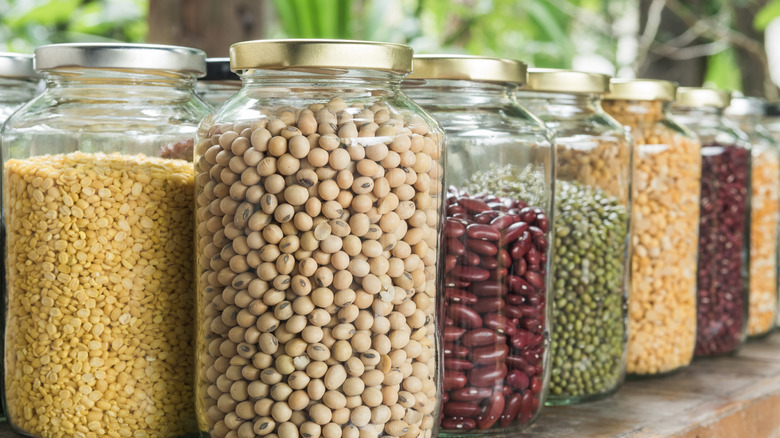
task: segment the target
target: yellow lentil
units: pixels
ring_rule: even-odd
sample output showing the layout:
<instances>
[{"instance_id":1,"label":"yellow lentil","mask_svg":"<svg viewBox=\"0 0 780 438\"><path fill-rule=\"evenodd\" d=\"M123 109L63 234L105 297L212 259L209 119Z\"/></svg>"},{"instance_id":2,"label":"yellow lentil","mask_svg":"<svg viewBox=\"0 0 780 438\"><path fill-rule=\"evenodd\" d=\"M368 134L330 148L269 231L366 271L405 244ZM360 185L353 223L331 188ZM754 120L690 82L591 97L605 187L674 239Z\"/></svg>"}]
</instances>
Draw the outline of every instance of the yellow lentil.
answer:
<instances>
[{"instance_id":1,"label":"yellow lentil","mask_svg":"<svg viewBox=\"0 0 780 438\"><path fill-rule=\"evenodd\" d=\"M192 217L194 180L191 164L181 160L74 152L69 154L9 160L5 165L4 186L7 238L6 257L7 307L5 363L5 383L9 418L18 428L36 436L58 438L85 436L129 436L162 437L176 436L195 430L191 377L192 361Z\"/></svg>"}]
</instances>

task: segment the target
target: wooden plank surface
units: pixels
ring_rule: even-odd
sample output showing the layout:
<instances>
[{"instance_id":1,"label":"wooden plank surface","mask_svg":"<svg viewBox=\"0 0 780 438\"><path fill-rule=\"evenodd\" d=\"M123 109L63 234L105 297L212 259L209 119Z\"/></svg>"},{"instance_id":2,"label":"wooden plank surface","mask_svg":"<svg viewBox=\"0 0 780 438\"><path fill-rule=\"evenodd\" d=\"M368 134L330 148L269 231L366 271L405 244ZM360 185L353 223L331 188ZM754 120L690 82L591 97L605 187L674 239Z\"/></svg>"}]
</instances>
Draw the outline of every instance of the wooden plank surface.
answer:
<instances>
[{"instance_id":1,"label":"wooden plank surface","mask_svg":"<svg viewBox=\"0 0 780 438\"><path fill-rule=\"evenodd\" d=\"M612 398L598 402L566 407L546 408L537 423L521 436L528 438L583 438L587 437L634 438L657 437L696 438L780 438L780 331L763 340L752 341L743 346L738 355L697 361L690 367L672 375L661 378L630 381ZM6 423L0 426L0 438L18 437Z\"/></svg>"}]
</instances>

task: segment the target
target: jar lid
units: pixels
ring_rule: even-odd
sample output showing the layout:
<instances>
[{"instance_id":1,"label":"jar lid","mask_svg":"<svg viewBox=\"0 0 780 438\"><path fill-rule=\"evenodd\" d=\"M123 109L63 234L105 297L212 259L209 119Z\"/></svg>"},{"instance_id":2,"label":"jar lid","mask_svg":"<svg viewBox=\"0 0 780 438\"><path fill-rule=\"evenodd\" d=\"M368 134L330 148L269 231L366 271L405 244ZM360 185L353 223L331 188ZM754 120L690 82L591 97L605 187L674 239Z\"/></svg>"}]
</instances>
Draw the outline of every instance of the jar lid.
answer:
<instances>
[{"instance_id":1,"label":"jar lid","mask_svg":"<svg viewBox=\"0 0 780 438\"><path fill-rule=\"evenodd\" d=\"M722 109L729 106L731 96L729 92L722 90L706 88L686 87L680 87L677 91L675 105L685 107L713 107Z\"/></svg>"},{"instance_id":2,"label":"jar lid","mask_svg":"<svg viewBox=\"0 0 780 438\"><path fill-rule=\"evenodd\" d=\"M527 65L515 60L478 56L456 55L415 55L413 62L413 72L407 79L427 79L460 80L522 84L526 83Z\"/></svg>"},{"instance_id":3,"label":"jar lid","mask_svg":"<svg viewBox=\"0 0 780 438\"><path fill-rule=\"evenodd\" d=\"M36 71L45 71L72 67L90 69L110 69L155 70L191 73L201 76L206 73L205 53L201 50L185 47L147 44L103 43L70 43L46 45L36 48L34 63Z\"/></svg>"},{"instance_id":4,"label":"jar lid","mask_svg":"<svg viewBox=\"0 0 780 438\"><path fill-rule=\"evenodd\" d=\"M568 70L532 68L528 70L528 81L524 91L581 94L606 93L609 89L609 75Z\"/></svg>"},{"instance_id":5,"label":"jar lid","mask_svg":"<svg viewBox=\"0 0 780 438\"><path fill-rule=\"evenodd\" d=\"M399 44L377 42L345 40L308 39L289 39L285 40L260 40L235 43L230 48L230 61L232 70L263 69L277 70L292 69L365 69L387 71L402 74L410 73L411 69L413 51L411 47Z\"/></svg>"},{"instance_id":6,"label":"jar lid","mask_svg":"<svg viewBox=\"0 0 780 438\"><path fill-rule=\"evenodd\" d=\"M0 77L15 78L36 78L37 76L33 68L33 55L5 52L0 52Z\"/></svg>"},{"instance_id":7,"label":"jar lid","mask_svg":"<svg viewBox=\"0 0 780 438\"><path fill-rule=\"evenodd\" d=\"M724 110L724 114L728 116L760 116L764 115L765 110L764 108L766 103L764 99L756 97L750 97L741 95L741 93L735 93L731 98L730 105Z\"/></svg>"},{"instance_id":8,"label":"jar lid","mask_svg":"<svg viewBox=\"0 0 780 438\"><path fill-rule=\"evenodd\" d=\"M603 98L607 100L631 100L654 101L674 101L677 87L675 83L669 81L648 79L628 79L612 78L610 81L610 90Z\"/></svg>"},{"instance_id":9,"label":"jar lid","mask_svg":"<svg viewBox=\"0 0 780 438\"><path fill-rule=\"evenodd\" d=\"M201 81L228 81L232 80L239 81L240 77L230 69L230 58L206 58L206 75L200 78Z\"/></svg>"}]
</instances>

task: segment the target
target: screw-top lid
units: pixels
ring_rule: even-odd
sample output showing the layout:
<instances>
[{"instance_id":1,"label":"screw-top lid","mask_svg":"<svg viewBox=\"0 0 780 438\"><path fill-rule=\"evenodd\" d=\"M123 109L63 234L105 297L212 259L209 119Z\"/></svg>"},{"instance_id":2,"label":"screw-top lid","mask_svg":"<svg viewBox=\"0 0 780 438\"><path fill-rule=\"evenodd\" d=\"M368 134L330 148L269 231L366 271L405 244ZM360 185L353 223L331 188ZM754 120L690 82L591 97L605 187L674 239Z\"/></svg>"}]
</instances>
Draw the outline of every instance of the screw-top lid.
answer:
<instances>
[{"instance_id":1,"label":"screw-top lid","mask_svg":"<svg viewBox=\"0 0 780 438\"><path fill-rule=\"evenodd\" d=\"M11 78L33 79L38 77L33 68L33 55L5 52L0 52L0 77Z\"/></svg>"},{"instance_id":2,"label":"screw-top lid","mask_svg":"<svg viewBox=\"0 0 780 438\"><path fill-rule=\"evenodd\" d=\"M741 95L741 93L734 93L731 98L730 105L725 109L724 114L728 116L760 116L764 115L765 100L757 97L749 97Z\"/></svg>"},{"instance_id":3,"label":"screw-top lid","mask_svg":"<svg viewBox=\"0 0 780 438\"><path fill-rule=\"evenodd\" d=\"M523 91L581 94L599 94L606 93L609 89L609 75L568 70L532 68L528 70L528 81Z\"/></svg>"},{"instance_id":4,"label":"screw-top lid","mask_svg":"<svg viewBox=\"0 0 780 438\"><path fill-rule=\"evenodd\" d=\"M730 102L731 97L729 91L707 88L685 87L680 87L677 91L675 105L679 107L713 107L722 109L728 107Z\"/></svg>"},{"instance_id":5,"label":"screw-top lid","mask_svg":"<svg viewBox=\"0 0 780 438\"><path fill-rule=\"evenodd\" d=\"M604 97L605 100L621 100L664 101L669 102L675 100L677 87L675 83L669 81L648 79L626 79L612 78L610 81L610 91Z\"/></svg>"},{"instance_id":6,"label":"screw-top lid","mask_svg":"<svg viewBox=\"0 0 780 438\"><path fill-rule=\"evenodd\" d=\"M407 79L428 79L461 80L521 84L526 83L527 65L521 62L508 59L477 56L455 55L415 55L413 63L413 72Z\"/></svg>"},{"instance_id":7,"label":"screw-top lid","mask_svg":"<svg viewBox=\"0 0 780 438\"><path fill-rule=\"evenodd\" d=\"M205 52L189 47L144 44L103 43L71 43L46 45L35 49L34 70L41 71L69 68L128 70L150 70L169 71L195 74L200 76L206 73Z\"/></svg>"},{"instance_id":8,"label":"screw-top lid","mask_svg":"<svg viewBox=\"0 0 780 438\"><path fill-rule=\"evenodd\" d=\"M230 48L230 64L233 71L252 69L282 70L287 69L364 69L386 71L402 74L406 74L411 71L413 51L411 47L399 44L376 42L345 40L307 39L290 39L286 40L260 40L235 43Z\"/></svg>"},{"instance_id":9,"label":"screw-top lid","mask_svg":"<svg viewBox=\"0 0 780 438\"><path fill-rule=\"evenodd\" d=\"M239 81L240 77L230 69L230 58L206 58L206 75L200 78L201 81L227 81L234 80Z\"/></svg>"}]
</instances>

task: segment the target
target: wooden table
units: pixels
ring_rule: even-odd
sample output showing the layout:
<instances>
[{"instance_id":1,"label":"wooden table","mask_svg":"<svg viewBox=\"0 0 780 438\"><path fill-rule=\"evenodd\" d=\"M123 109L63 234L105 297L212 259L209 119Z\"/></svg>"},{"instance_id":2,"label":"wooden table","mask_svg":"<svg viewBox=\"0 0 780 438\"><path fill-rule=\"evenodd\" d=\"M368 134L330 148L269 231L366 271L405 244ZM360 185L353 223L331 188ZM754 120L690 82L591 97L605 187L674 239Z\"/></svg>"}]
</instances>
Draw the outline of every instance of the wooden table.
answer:
<instances>
[{"instance_id":1,"label":"wooden table","mask_svg":"<svg viewBox=\"0 0 780 438\"><path fill-rule=\"evenodd\" d=\"M547 408L536 423L523 437L545 438L634 437L717 438L763 438L780 437L780 332L765 339L746 343L737 356L695 361L691 367L664 378L630 381L612 398L594 403L565 407ZM18 437L7 425L0 425L0 438Z\"/></svg>"}]
</instances>

